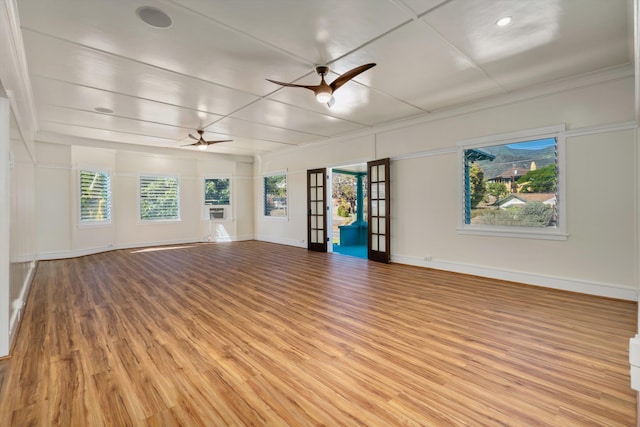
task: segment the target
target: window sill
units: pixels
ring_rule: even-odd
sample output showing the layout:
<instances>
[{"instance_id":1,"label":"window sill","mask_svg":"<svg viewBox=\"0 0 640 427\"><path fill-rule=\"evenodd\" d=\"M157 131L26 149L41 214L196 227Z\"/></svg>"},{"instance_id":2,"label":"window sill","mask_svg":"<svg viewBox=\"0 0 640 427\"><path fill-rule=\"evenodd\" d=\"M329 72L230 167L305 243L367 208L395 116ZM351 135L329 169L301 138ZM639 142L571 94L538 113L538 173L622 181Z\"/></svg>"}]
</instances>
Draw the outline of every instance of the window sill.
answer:
<instances>
[{"instance_id":1,"label":"window sill","mask_svg":"<svg viewBox=\"0 0 640 427\"><path fill-rule=\"evenodd\" d=\"M457 234L470 235L476 235L498 237L523 238L545 240L568 240L568 234L555 228L541 229L534 228L516 227L503 228L497 227L463 227L457 229Z\"/></svg>"}]
</instances>

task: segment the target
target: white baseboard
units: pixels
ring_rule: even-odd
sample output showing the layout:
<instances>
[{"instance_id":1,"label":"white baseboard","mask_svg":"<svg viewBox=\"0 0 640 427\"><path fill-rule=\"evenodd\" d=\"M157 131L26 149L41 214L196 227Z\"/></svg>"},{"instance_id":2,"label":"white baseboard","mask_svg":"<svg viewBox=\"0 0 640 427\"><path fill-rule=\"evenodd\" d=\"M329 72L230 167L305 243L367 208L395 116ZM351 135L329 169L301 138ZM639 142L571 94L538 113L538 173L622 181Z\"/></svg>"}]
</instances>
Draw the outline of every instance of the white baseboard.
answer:
<instances>
[{"instance_id":1,"label":"white baseboard","mask_svg":"<svg viewBox=\"0 0 640 427\"><path fill-rule=\"evenodd\" d=\"M233 242L254 240L254 235L247 235L245 236L224 236L226 237L213 236L209 240L209 236L205 236L205 238L200 242L205 243L210 243Z\"/></svg>"},{"instance_id":2,"label":"white baseboard","mask_svg":"<svg viewBox=\"0 0 640 427\"><path fill-rule=\"evenodd\" d=\"M553 277L533 273L521 272L453 262L435 260L427 261L418 257L398 255L392 255L392 262L435 269L479 276L549 288L618 299L638 301L638 292L635 288L623 285L603 283L574 279Z\"/></svg>"},{"instance_id":3,"label":"white baseboard","mask_svg":"<svg viewBox=\"0 0 640 427\"><path fill-rule=\"evenodd\" d=\"M269 236L264 236L260 235L255 237L255 240L273 243L303 248L307 248L306 240L285 239L277 237Z\"/></svg>"},{"instance_id":4,"label":"white baseboard","mask_svg":"<svg viewBox=\"0 0 640 427\"><path fill-rule=\"evenodd\" d=\"M113 245L109 246L105 246L88 248L78 250L68 251L43 252L38 255L38 259L43 261L50 260L63 259L79 257L98 253L105 252L116 249Z\"/></svg>"},{"instance_id":5,"label":"white baseboard","mask_svg":"<svg viewBox=\"0 0 640 427\"><path fill-rule=\"evenodd\" d=\"M80 249L71 251L66 251L46 252L39 255L39 260L51 260L73 258L121 249L130 249L147 247L169 245L199 243L200 239L179 239L177 240L173 240L149 242L142 242L112 245L111 245Z\"/></svg>"},{"instance_id":6,"label":"white baseboard","mask_svg":"<svg viewBox=\"0 0 640 427\"><path fill-rule=\"evenodd\" d=\"M191 239L179 239L162 241L146 242L142 242L114 245L116 246L109 249L109 250L120 249L130 249L150 247L158 246L179 245L198 243L202 242L197 238L193 238Z\"/></svg>"},{"instance_id":7,"label":"white baseboard","mask_svg":"<svg viewBox=\"0 0 640 427\"><path fill-rule=\"evenodd\" d=\"M33 280L37 264L35 260L31 260L28 273L23 283L21 291L18 299L12 301L11 303L14 309L11 315L9 326L9 338L10 348L12 348L13 340L21 320L25 303Z\"/></svg>"},{"instance_id":8,"label":"white baseboard","mask_svg":"<svg viewBox=\"0 0 640 427\"><path fill-rule=\"evenodd\" d=\"M126 249L131 249L158 246L202 243L207 241L200 238L194 238L190 239L183 239L148 242L142 242L103 246L87 248L69 251L44 252L38 255L38 260L52 260L73 258L105 252L113 250ZM248 236L232 236L227 239L215 239L211 242L237 241L253 240L255 236L252 235Z\"/></svg>"},{"instance_id":9,"label":"white baseboard","mask_svg":"<svg viewBox=\"0 0 640 427\"><path fill-rule=\"evenodd\" d=\"M243 236L236 236L234 241L244 241L255 240L255 236L253 235L245 235Z\"/></svg>"}]
</instances>

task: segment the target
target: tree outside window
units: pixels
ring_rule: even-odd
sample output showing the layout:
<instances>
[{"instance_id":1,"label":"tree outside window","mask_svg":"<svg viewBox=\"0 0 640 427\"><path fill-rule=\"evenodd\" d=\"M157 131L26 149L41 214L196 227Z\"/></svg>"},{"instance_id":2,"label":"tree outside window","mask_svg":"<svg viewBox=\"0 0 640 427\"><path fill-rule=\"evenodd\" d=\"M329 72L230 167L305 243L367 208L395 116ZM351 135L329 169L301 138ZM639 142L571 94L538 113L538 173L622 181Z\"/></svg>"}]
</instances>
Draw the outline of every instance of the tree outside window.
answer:
<instances>
[{"instance_id":1,"label":"tree outside window","mask_svg":"<svg viewBox=\"0 0 640 427\"><path fill-rule=\"evenodd\" d=\"M179 220L179 193L178 178L169 176L140 176L140 219L144 221L163 220Z\"/></svg>"},{"instance_id":2,"label":"tree outside window","mask_svg":"<svg viewBox=\"0 0 640 427\"><path fill-rule=\"evenodd\" d=\"M204 181L204 195L205 205L230 205L230 178L206 178Z\"/></svg>"},{"instance_id":3,"label":"tree outside window","mask_svg":"<svg viewBox=\"0 0 640 427\"><path fill-rule=\"evenodd\" d=\"M264 192L264 215L272 217L287 217L287 184L286 175L282 175L276 175L266 176L263 178Z\"/></svg>"},{"instance_id":4,"label":"tree outside window","mask_svg":"<svg viewBox=\"0 0 640 427\"><path fill-rule=\"evenodd\" d=\"M80 170L80 221L86 223L91 222L95 223L100 222L109 222L111 218L111 198L110 177L108 173L88 170Z\"/></svg>"}]
</instances>

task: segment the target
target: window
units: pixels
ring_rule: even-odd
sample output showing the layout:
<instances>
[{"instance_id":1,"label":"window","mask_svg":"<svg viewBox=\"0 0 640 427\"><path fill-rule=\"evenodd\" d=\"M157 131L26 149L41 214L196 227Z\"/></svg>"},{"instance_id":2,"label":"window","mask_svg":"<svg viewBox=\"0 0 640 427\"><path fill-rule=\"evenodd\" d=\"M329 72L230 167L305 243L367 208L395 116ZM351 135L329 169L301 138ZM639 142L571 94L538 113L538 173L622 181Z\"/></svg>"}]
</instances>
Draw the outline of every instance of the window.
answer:
<instances>
[{"instance_id":1,"label":"window","mask_svg":"<svg viewBox=\"0 0 640 427\"><path fill-rule=\"evenodd\" d=\"M481 234L508 235L519 237L566 238L564 219L564 205L559 202L565 198L562 189L562 156L564 140L562 136L563 126L533 131L529 131L469 142L461 143L460 154L463 174L461 220L461 231Z\"/></svg>"},{"instance_id":2,"label":"window","mask_svg":"<svg viewBox=\"0 0 640 427\"><path fill-rule=\"evenodd\" d=\"M230 178L205 178L204 183L204 201L205 205L230 205Z\"/></svg>"},{"instance_id":3,"label":"window","mask_svg":"<svg viewBox=\"0 0 640 427\"><path fill-rule=\"evenodd\" d=\"M179 185L177 177L167 176L140 176L140 219L144 221L165 220L179 220Z\"/></svg>"},{"instance_id":4,"label":"window","mask_svg":"<svg viewBox=\"0 0 640 427\"><path fill-rule=\"evenodd\" d=\"M109 223L111 219L111 198L110 177L108 173L88 170L80 170L80 222L85 223Z\"/></svg>"},{"instance_id":5,"label":"window","mask_svg":"<svg viewBox=\"0 0 640 427\"><path fill-rule=\"evenodd\" d=\"M285 174L279 174L277 175L266 176L263 178L264 192L264 215L271 217L287 217L287 183Z\"/></svg>"}]
</instances>

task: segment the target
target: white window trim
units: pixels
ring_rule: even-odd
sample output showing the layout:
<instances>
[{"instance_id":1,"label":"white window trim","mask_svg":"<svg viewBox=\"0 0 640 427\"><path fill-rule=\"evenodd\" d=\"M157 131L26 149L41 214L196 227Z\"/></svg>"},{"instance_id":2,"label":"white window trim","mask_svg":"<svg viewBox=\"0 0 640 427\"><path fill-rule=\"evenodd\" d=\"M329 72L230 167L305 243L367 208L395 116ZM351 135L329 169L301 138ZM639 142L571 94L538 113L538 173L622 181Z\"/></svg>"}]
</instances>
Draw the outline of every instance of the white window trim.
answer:
<instances>
[{"instance_id":1,"label":"white window trim","mask_svg":"<svg viewBox=\"0 0 640 427\"><path fill-rule=\"evenodd\" d=\"M77 189L78 201L77 199L78 228L94 228L110 226L113 224L113 206L112 177L111 171L109 169L105 169L92 167L78 167L76 176L77 176L76 182L78 186ZM105 174L108 176L109 182L108 200L110 213L108 220L82 220L82 195L81 172L83 171Z\"/></svg>"},{"instance_id":2,"label":"white window trim","mask_svg":"<svg viewBox=\"0 0 640 427\"><path fill-rule=\"evenodd\" d=\"M459 203L458 212L458 222L457 233L462 234L519 238L526 238L550 240L567 240L566 187L566 149L565 132L566 128L564 124L552 126L463 140L457 143L458 151L458 199ZM557 188L558 226L542 228L532 227L505 227L475 224L466 224L464 219L465 205L465 188L464 153L465 149L480 148L488 146L501 145L555 137L557 144L557 159L558 179Z\"/></svg>"},{"instance_id":3,"label":"white window trim","mask_svg":"<svg viewBox=\"0 0 640 427\"><path fill-rule=\"evenodd\" d=\"M182 215L181 192L181 180L179 175L175 174L170 175L168 174L146 173L139 173L137 181L137 205L138 203L137 216L138 224L144 225L159 224L169 224L182 222ZM141 204L140 181L142 177L171 178L177 179L178 185L178 218L174 219L141 219Z\"/></svg>"},{"instance_id":4,"label":"white window trim","mask_svg":"<svg viewBox=\"0 0 640 427\"><path fill-rule=\"evenodd\" d=\"M289 176L286 170L284 171L274 172L261 175L261 184L262 189L261 193L262 195L260 204L261 208L262 218L268 221L274 221L287 222L289 219L290 206L289 203ZM265 200L266 196L265 179L272 176L279 176L284 174L286 182L286 203L287 207L285 216L268 216L264 214L265 210Z\"/></svg>"},{"instance_id":5,"label":"white window trim","mask_svg":"<svg viewBox=\"0 0 640 427\"><path fill-rule=\"evenodd\" d=\"M230 188L229 203L227 204L218 204L206 205L209 206L231 206L233 201L233 182L232 177L227 175L228 176L206 176L202 177L202 204L205 204L204 196L205 192L205 180L222 179L229 179L229 190Z\"/></svg>"},{"instance_id":6,"label":"white window trim","mask_svg":"<svg viewBox=\"0 0 640 427\"><path fill-rule=\"evenodd\" d=\"M201 203L203 207L201 220L209 222L233 222L233 190L234 186L233 181L233 177L228 175L222 176L223 175L210 176L212 175L202 176ZM215 204L209 205L205 204L205 183L207 179L229 179L229 204ZM207 207L221 207L225 209L225 219L211 219L206 215Z\"/></svg>"}]
</instances>

